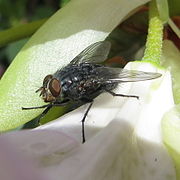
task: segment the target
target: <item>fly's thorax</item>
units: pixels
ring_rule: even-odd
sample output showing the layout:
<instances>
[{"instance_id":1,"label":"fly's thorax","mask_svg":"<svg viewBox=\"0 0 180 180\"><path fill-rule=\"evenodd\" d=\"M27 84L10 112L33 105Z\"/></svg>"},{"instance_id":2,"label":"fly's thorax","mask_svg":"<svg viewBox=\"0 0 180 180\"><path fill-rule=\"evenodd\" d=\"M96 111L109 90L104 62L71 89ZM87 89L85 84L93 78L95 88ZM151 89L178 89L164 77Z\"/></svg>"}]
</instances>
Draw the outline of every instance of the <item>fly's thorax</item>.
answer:
<instances>
[{"instance_id":1,"label":"fly's thorax","mask_svg":"<svg viewBox=\"0 0 180 180\"><path fill-rule=\"evenodd\" d=\"M88 96L92 96L92 94L96 94L99 89L100 84L98 82L98 75L96 69L97 68L102 66L103 65L93 64L84 63L80 64L70 64L66 66L60 70L56 71L56 73L52 76L55 78L60 82L61 90L61 92L58 98L61 97L61 99L65 99L67 98L75 101Z\"/></svg>"},{"instance_id":2,"label":"fly's thorax","mask_svg":"<svg viewBox=\"0 0 180 180\"><path fill-rule=\"evenodd\" d=\"M42 95L42 99L46 102L51 102L55 101L58 96L60 96L61 90L61 84L59 80L52 75L48 75L44 78L43 82L43 86L39 88L36 92L41 91L40 94L41 97Z\"/></svg>"}]
</instances>

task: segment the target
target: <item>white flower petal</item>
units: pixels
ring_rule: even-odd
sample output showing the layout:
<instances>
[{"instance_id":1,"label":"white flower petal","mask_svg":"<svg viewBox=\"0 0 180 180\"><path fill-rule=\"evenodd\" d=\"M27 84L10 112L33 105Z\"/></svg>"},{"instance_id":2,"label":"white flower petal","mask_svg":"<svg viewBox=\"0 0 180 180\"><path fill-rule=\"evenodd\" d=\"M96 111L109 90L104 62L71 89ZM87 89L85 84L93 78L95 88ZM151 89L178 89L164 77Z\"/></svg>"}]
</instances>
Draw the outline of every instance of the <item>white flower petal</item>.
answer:
<instances>
[{"instance_id":1,"label":"white flower petal","mask_svg":"<svg viewBox=\"0 0 180 180\"><path fill-rule=\"evenodd\" d=\"M155 80L142 82L127 83L115 91L119 93L134 94L139 96L140 100L133 98L112 97L106 94L98 97L96 102L90 111L86 123L86 130L87 140L85 144L81 144L81 119L84 114L85 106L81 107L65 116L55 121L34 130L25 132L20 132L9 135L3 135L10 137L11 142L15 143L19 150L24 153L38 164L40 172L48 178L52 180L57 180L60 178L64 180L93 180L128 179L137 180L141 179L145 180L158 179L167 180L176 178L174 167L172 161L162 143L160 129L160 121L165 111L173 105L170 76L168 72L161 70L159 71L164 75L160 78ZM134 69L144 68L148 71L157 71L146 63L130 63L127 68ZM164 107L164 96L167 97L167 103ZM108 114L112 113L112 117ZM98 118L102 117L102 121ZM102 112L101 116L98 113Z\"/></svg>"},{"instance_id":2,"label":"white flower petal","mask_svg":"<svg viewBox=\"0 0 180 180\"><path fill-rule=\"evenodd\" d=\"M88 179L98 180L105 179L129 179L135 180L144 179L176 179L173 163L162 143L160 126L162 116L168 109L174 105L172 95L170 73L163 70L158 71L164 75L161 78L154 80L142 82L130 83L124 86L128 94L138 95L141 99L112 97L106 95L96 98L99 102L95 104L90 111L86 123L86 134L89 140L83 145L78 147L59 165L48 168L47 173L51 175L53 179L61 175L62 179L71 179L71 178L79 180ZM81 123L80 121L84 113L83 107L80 108L57 120L41 127L40 129L55 129L76 137L77 140L81 141ZM147 63L129 63L127 68L139 70L145 69L147 71L156 72L156 69ZM93 125L95 130L101 126L101 131L92 131ZM115 91L122 94L121 87ZM108 118L110 113L112 113L112 117ZM98 117L102 116L102 120ZM104 113L99 115L100 112ZM101 101L102 105L99 104Z\"/></svg>"},{"instance_id":3,"label":"white flower petal","mask_svg":"<svg viewBox=\"0 0 180 180\"><path fill-rule=\"evenodd\" d=\"M5 180L48 180L39 170L36 166L32 159L27 158L27 157L21 150L20 152L15 142L18 140L15 138L9 137L9 135L1 135L0 140L0 179ZM26 144L26 142L21 140L20 147L24 145L22 144ZM11 139L15 141L12 143ZM14 134L18 134L20 133L16 133Z\"/></svg>"}]
</instances>

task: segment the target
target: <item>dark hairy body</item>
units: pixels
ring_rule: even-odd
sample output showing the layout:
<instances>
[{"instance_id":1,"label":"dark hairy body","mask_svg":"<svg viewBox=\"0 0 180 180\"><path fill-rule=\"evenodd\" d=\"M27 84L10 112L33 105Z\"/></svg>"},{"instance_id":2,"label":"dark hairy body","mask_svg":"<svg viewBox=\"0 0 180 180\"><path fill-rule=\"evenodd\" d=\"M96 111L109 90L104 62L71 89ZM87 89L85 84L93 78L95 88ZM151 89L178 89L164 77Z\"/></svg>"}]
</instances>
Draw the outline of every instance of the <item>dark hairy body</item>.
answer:
<instances>
[{"instance_id":1,"label":"dark hairy body","mask_svg":"<svg viewBox=\"0 0 180 180\"><path fill-rule=\"evenodd\" d=\"M61 99L68 99L72 101L79 101L90 102L100 94L105 91L112 90L116 87L118 83L117 82L113 83L111 83L101 82L100 79L104 77L102 77L102 72L97 71L98 68L103 66L98 64L81 63L83 64L75 65L69 65L65 67L61 70L56 72L53 76L54 78L58 79L61 83Z\"/></svg>"},{"instance_id":2,"label":"dark hairy body","mask_svg":"<svg viewBox=\"0 0 180 180\"><path fill-rule=\"evenodd\" d=\"M85 138L84 123L88 113L92 105L95 98L102 93L105 92L109 93L114 96L128 97L139 98L139 97L135 95L131 95L117 94L113 92L119 83L132 82L142 81L149 80L157 78L161 76L161 74L157 73L146 72L133 70L128 70L120 68L115 68L107 67L101 64L105 60L106 60L111 46L110 42L106 41L103 41L92 44L85 49L71 61L68 65L63 68L58 70L53 74L48 75L43 79L43 84L36 92L40 91L40 95L44 101L49 104L38 107L21 108L24 110L43 108L46 108L41 115L40 118L44 116L53 106L63 106L68 104L73 103L81 105L88 103L90 103L82 119L82 142L85 143Z\"/></svg>"}]
</instances>

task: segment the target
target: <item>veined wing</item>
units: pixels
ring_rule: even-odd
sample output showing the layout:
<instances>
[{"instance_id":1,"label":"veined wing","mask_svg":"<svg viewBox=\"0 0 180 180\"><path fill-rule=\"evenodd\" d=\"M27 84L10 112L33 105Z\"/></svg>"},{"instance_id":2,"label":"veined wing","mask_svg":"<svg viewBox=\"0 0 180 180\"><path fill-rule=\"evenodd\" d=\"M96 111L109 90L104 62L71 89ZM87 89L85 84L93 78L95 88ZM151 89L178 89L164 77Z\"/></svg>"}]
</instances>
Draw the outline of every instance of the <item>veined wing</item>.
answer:
<instances>
[{"instance_id":1,"label":"veined wing","mask_svg":"<svg viewBox=\"0 0 180 180\"><path fill-rule=\"evenodd\" d=\"M99 41L101 42L97 42L89 46L85 49L70 62L72 64L89 63L98 63L102 62L106 60L109 53L109 51L111 47L111 43L108 41Z\"/></svg>"},{"instance_id":2,"label":"veined wing","mask_svg":"<svg viewBox=\"0 0 180 180\"><path fill-rule=\"evenodd\" d=\"M161 74L160 73L146 72L134 70L130 70L119 68L115 68L107 67L101 66L103 67L99 67L96 69L97 75L98 73L98 78L100 82L114 83L117 82L133 82L149 80L155 79L161 76Z\"/></svg>"}]
</instances>

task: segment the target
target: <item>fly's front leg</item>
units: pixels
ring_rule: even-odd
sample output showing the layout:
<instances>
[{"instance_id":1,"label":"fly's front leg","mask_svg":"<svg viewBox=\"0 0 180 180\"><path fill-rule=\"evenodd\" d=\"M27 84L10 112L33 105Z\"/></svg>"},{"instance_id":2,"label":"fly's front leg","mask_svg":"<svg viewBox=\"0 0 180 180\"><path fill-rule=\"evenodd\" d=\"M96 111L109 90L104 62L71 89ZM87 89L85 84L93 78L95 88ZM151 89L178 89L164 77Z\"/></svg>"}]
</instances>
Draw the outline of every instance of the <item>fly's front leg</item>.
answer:
<instances>
[{"instance_id":1,"label":"fly's front leg","mask_svg":"<svg viewBox=\"0 0 180 180\"><path fill-rule=\"evenodd\" d=\"M46 105L34 107L27 107L29 108L22 107L22 110L26 110L39 109L46 108L38 118L37 120L37 124L40 125L40 121L42 117L43 118L45 115L45 113L46 115L48 111L52 108L52 104L46 104Z\"/></svg>"},{"instance_id":2,"label":"fly's front leg","mask_svg":"<svg viewBox=\"0 0 180 180\"><path fill-rule=\"evenodd\" d=\"M55 102L48 105L48 106L42 113L38 119L39 125L40 123L40 119L42 119L48 112L52 107L57 106L64 106L68 104L70 102L68 101L63 101L61 102Z\"/></svg>"},{"instance_id":3,"label":"fly's front leg","mask_svg":"<svg viewBox=\"0 0 180 180\"><path fill-rule=\"evenodd\" d=\"M38 119L38 123L40 126L40 120L47 114L49 110L53 107L52 104L49 104L49 105L42 113L39 117Z\"/></svg>"},{"instance_id":4,"label":"fly's front leg","mask_svg":"<svg viewBox=\"0 0 180 180\"><path fill-rule=\"evenodd\" d=\"M130 97L139 99L139 96L133 95L127 95L121 94L117 94L112 91L105 89L105 91L109 93L113 96L117 96L126 97Z\"/></svg>"},{"instance_id":5,"label":"fly's front leg","mask_svg":"<svg viewBox=\"0 0 180 180\"><path fill-rule=\"evenodd\" d=\"M82 143L85 143L85 128L84 123L90 109L91 109L93 102L94 101L91 101L85 113L81 122L82 122Z\"/></svg>"},{"instance_id":6,"label":"fly's front leg","mask_svg":"<svg viewBox=\"0 0 180 180\"><path fill-rule=\"evenodd\" d=\"M52 107L57 106L64 106L68 104L70 100L68 99L69 100L64 100L60 102L55 102L41 106L33 107L29 107L25 108L27 107L22 107L22 110L26 110L39 109L46 108L38 118L37 120L37 124L41 125L40 124L40 121L48 112Z\"/></svg>"}]
</instances>

